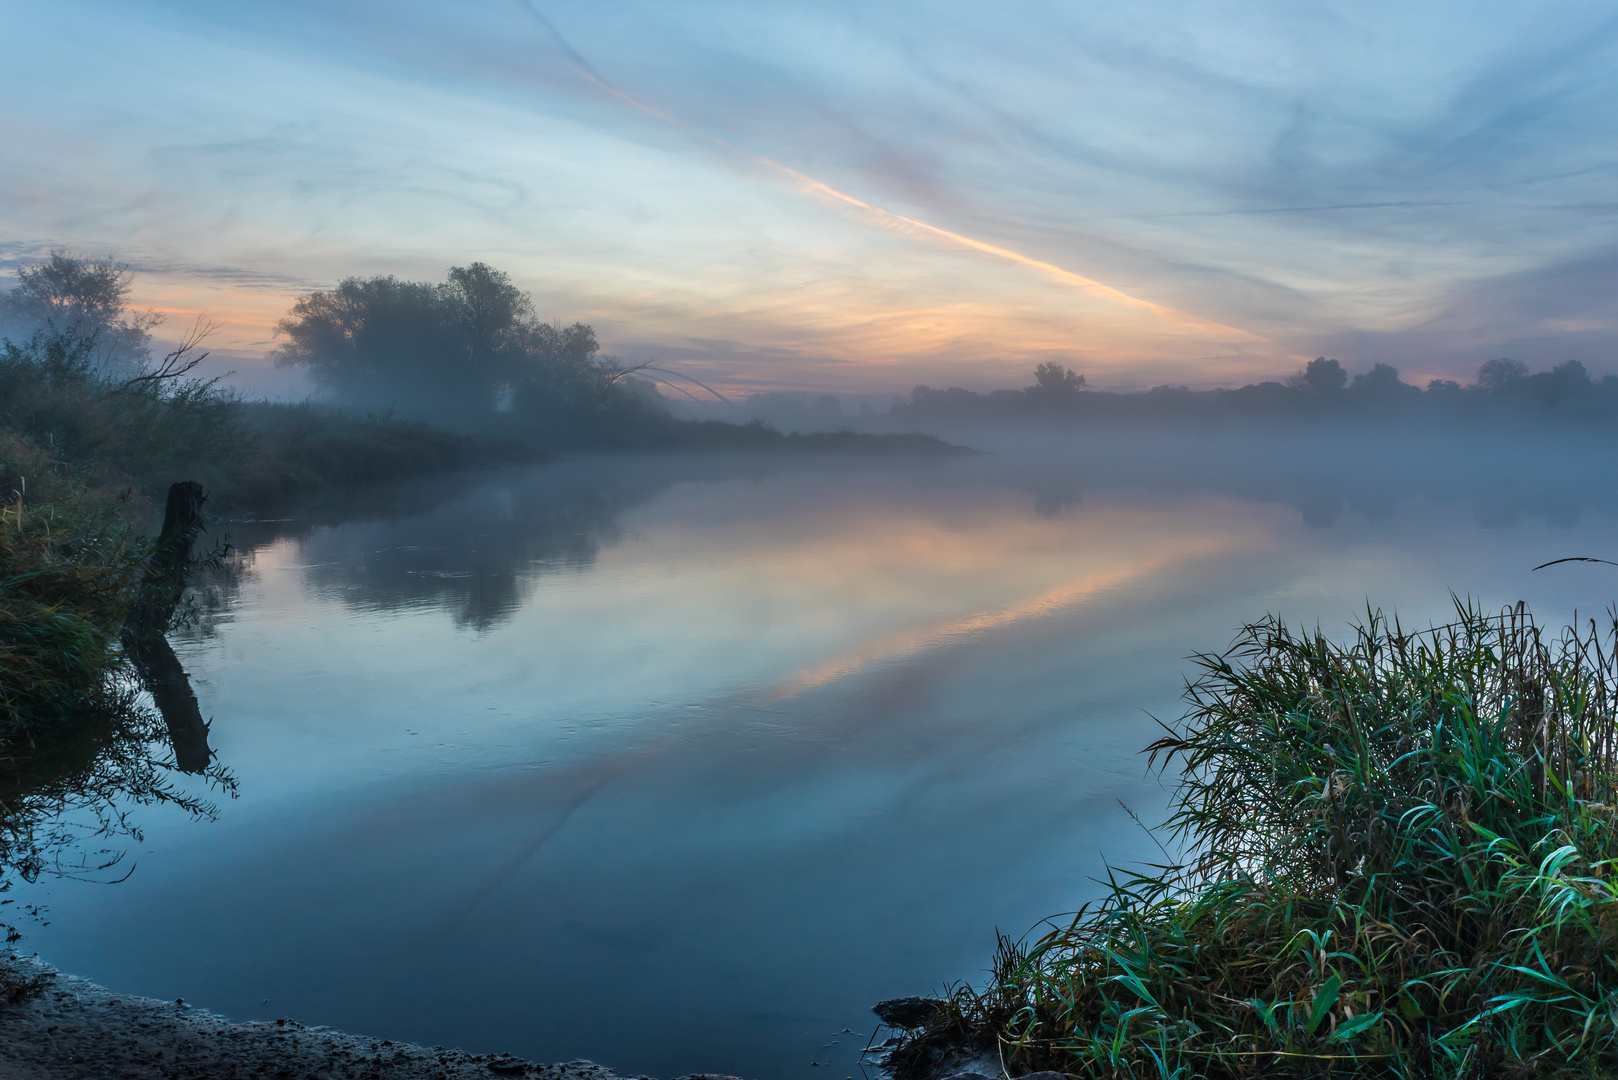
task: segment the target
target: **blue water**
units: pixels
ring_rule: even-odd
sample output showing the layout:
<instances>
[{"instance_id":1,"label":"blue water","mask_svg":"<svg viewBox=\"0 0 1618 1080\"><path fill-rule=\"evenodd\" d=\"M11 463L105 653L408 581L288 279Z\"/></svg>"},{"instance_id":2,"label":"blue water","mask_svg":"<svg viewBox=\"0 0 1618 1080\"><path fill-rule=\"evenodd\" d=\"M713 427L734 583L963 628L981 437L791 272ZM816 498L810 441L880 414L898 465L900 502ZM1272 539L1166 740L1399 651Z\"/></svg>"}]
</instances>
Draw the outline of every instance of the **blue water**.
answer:
<instances>
[{"instance_id":1,"label":"blue water","mask_svg":"<svg viewBox=\"0 0 1618 1080\"><path fill-rule=\"evenodd\" d=\"M1529 572L1547 558L1618 550L1618 500L1596 457L1555 478L1513 452L1488 483L1462 455L1399 447L1324 466L1290 443L1188 449L1159 439L1053 448L1010 444L994 455L938 463L599 458L373 494L349 522L227 523L244 557L203 628L176 642L240 794L207 823L165 807L142 808L121 884L48 879L23 897L50 907L21 946L118 991L177 998L238 1018L290 1017L386 1037L550 1060L590 1057L623 1071L669 1077L705 1070L763 1078L855 1077L875 1001L982 977L998 929L1019 934L1097 894L1096 875L1157 854L1122 806L1155 821L1167 797L1138 752L1178 709L1191 652L1224 648L1241 622L1269 613L1338 629L1372 602L1417 623L1447 616L1452 589L1494 606L1526 598L1547 623L1608 604L1616 580L1586 566Z\"/></svg>"}]
</instances>

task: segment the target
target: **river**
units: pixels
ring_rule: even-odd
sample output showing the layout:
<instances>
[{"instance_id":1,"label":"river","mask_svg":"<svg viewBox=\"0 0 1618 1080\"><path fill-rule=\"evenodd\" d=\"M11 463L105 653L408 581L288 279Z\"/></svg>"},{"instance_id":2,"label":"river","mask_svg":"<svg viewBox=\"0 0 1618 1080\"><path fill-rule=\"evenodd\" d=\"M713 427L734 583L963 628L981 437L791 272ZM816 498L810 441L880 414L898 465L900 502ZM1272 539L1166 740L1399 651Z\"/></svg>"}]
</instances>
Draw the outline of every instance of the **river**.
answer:
<instances>
[{"instance_id":1,"label":"river","mask_svg":"<svg viewBox=\"0 0 1618 1080\"><path fill-rule=\"evenodd\" d=\"M240 788L210 823L161 807L133 808L142 830L112 883L47 878L18 897L50 908L22 946L117 991L185 1000L239 1019L289 1017L384 1037L555 1061L582 1057L653 1077L712 1071L761 1078L856 1078L874 1001L981 978L999 930L1018 935L1096 895L1105 869L1159 857L1131 816L1159 820L1168 797L1139 752L1179 710L1193 652L1224 649L1241 623L1272 613L1335 633L1373 604L1417 625L1448 616L1453 590L1494 608L1524 598L1547 624L1606 607L1618 570L1579 563L1531 572L1546 559L1618 552L1618 491L1601 448L1500 450L1480 462L1446 444L1305 447L1282 438L1251 446L1164 435L1059 446L1009 442L997 454L939 461L585 457L527 470L398 487L294 521L221 523L241 552L200 627L174 641L212 725L209 742Z\"/></svg>"}]
</instances>

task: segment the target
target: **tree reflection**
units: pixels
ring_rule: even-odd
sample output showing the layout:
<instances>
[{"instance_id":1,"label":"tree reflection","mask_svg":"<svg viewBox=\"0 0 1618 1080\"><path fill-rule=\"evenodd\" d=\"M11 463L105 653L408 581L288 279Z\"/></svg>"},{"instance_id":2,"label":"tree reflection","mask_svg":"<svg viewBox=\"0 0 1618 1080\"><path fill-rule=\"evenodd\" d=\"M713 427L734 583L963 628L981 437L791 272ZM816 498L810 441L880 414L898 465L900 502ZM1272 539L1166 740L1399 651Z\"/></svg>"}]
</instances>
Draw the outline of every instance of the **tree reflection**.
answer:
<instances>
[{"instance_id":1,"label":"tree reflection","mask_svg":"<svg viewBox=\"0 0 1618 1080\"><path fill-rule=\"evenodd\" d=\"M313 588L362 611L391 611L430 607L449 612L458 626L482 631L493 627L519 609L541 576L589 569L603 550L621 541L623 515L654 500L677 483L764 479L787 470L809 468L824 474L896 468L892 459L785 460L781 457L730 455L603 455L492 476L436 478L433 482L366 489L355 502L339 501L310 507L298 521L232 523L231 532L250 562L253 552L288 537L299 541L298 560ZM230 573L214 576L207 604L217 612L227 609L244 567L239 562ZM936 465L905 462L907 469L931 469Z\"/></svg>"},{"instance_id":2,"label":"tree reflection","mask_svg":"<svg viewBox=\"0 0 1618 1080\"><path fill-rule=\"evenodd\" d=\"M178 771L198 774L205 792L234 796L237 782L226 769L211 759L204 740L199 749L191 732L174 737L176 725L142 702L137 684L127 679L111 683L78 715L53 727L48 737L23 735L4 742L0 758L0 892L8 892L17 880L32 882L45 875L120 881L127 844L142 841L141 828L133 809L167 803L199 819L212 820L218 812L214 800L173 775ZM20 935L12 923L0 922L12 941ZM181 768L183 759L201 767Z\"/></svg>"}]
</instances>

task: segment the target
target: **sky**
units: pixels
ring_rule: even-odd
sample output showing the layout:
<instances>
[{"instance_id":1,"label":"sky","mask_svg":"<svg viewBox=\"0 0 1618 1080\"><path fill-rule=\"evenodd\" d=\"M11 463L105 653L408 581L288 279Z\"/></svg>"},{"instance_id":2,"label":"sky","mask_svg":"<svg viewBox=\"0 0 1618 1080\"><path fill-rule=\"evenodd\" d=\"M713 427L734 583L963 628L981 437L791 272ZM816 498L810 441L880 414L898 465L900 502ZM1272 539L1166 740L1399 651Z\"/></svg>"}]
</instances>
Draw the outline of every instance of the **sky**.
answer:
<instances>
[{"instance_id":1,"label":"sky","mask_svg":"<svg viewBox=\"0 0 1618 1080\"><path fill-rule=\"evenodd\" d=\"M1026 385L1037 362L1061 361L1102 387L1215 386L1286 376L1315 355L1337 356L1351 372L1390 362L1410 381L1469 377L1484 359L1511 355L1537 370L1568 359L1618 373L1618 9L1610 3L1376 2L912 3L584 0L264 0L250 5L179 0L0 2L0 273L57 249L117 257L138 271L136 301L166 314L170 334L204 311L222 327L211 345L245 387L296 394L296 378L267 361L276 323L297 296L357 274L440 281L448 267L481 260L509 272L547 318L592 323L608 353L669 366L728 390L902 391L917 383L978 389Z\"/></svg>"}]
</instances>

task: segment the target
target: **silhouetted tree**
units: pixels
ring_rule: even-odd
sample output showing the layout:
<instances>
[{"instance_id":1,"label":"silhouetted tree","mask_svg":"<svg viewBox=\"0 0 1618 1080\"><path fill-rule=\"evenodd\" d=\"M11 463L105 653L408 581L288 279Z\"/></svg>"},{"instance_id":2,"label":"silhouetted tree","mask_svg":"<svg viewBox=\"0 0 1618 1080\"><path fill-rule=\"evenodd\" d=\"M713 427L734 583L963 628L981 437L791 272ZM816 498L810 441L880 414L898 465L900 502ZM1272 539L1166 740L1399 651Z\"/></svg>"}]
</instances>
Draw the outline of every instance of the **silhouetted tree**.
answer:
<instances>
[{"instance_id":1,"label":"silhouetted tree","mask_svg":"<svg viewBox=\"0 0 1618 1080\"><path fill-rule=\"evenodd\" d=\"M127 266L109 259L93 259L62 251L53 251L45 261L17 270L18 285L0 298L0 331L22 340L43 329L63 333L90 343L92 363L114 374L128 373L143 366L150 357L150 332L163 318L153 311L134 312L127 305L134 274Z\"/></svg>"},{"instance_id":2,"label":"silhouetted tree","mask_svg":"<svg viewBox=\"0 0 1618 1080\"><path fill-rule=\"evenodd\" d=\"M373 407L394 406L405 412L441 419L475 421L502 406L524 418L554 427L564 422L576 428L578 418L615 403L614 387L631 369L600 355L593 328L579 323L566 327L537 320L531 299L505 273L480 262L450 269L444 284L401 281L395 277L347 278L334 289L300 296L277 330L286 341L276 351L278 363L305 367L322 390L340 400Z\"/></svg>"},{"instance_id":3,"label":"silhouetted tree","mask_svg":"<svg viewBox=\"0 0 1618 1080\"><path fill-rule=\"evenodd\" d=\"M1490 360L1481 365L1476 380L1478 388L1488 391L1501 391L1510 387L1515 383L1527 377L1529 369L1522 362L1507 358L1500 358Z\"/></svg>"},{"instance_id":4,"label":"silhouetted tree","mask_svg":"<svg viewBox=\"0 0 1618 1080\"><path fill-rule=\"evenodd\" d=\"M1058 363L1048 362L1037 365L1035 372L1036 385L1025 388L1025 393L1038 400L1049 402L1059 402L1072 400L1083 390L1086 381L1084 375L1070 370Z\"/></svg>"},{"instance_id":5,"label":"silhouetted tree","mask_svg":"<svg viewBox=\"0 0 1618 1080\"><path fill-rule=\"evenodd\" d=\"M275 350L278 365L305 367L318 387L338 399L373 406L388 406L402 399L408 409L423 401L446 403L446 399L493 394L492 387L470 385L466 351L452 338L452 322L439 285L402 281L391 275L368 279L346 278L332 291L319 291L297 298L288 317L278 322L277 333L287 341Z\"/></svg>"},{"instance_id":6,"label":"silhouetted tree","mask_svg":"<svg viewBox=\"0 0 1618 1080\"><path fill-rule=\"evenodd\" d=\"M467 363L474 378L493 384L511 377L522 353L523 335L530 332L536 322L531 299L514 285L506 274L477 261L468 267L452 267L448 273L448 280L441 289L441 295L465 352Z\"/></svg>"},{"instance_id":7,"label":"silhouetted tree","mask_svg":"<svg viewBox=\"0 0 1618 1080\"><path fill-rule=\"evenodd\" d=\"M1343 389L1349 380L1347 374L1337 360L1320 357L1308 363L1303 372L1289 381L1288 386L1318 394L1329 394Z\"/></svg>"},{"instance_id":8,"label":"silhouetted tree","mask_svg":"<svg viewBox=\"0 0 1618 1080\"><path fill-rule=\"evenodd\" d=\"M1386 401L1404 398L1411 394L1420 394L1420 388L1401 382L1398 369L1384 363L1376 363L1370 371L1354 376L1350 390L1360 397Z\"/></svg>"}]
</instances>

